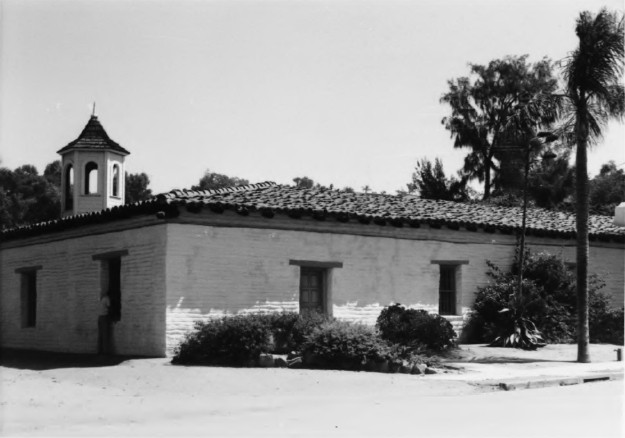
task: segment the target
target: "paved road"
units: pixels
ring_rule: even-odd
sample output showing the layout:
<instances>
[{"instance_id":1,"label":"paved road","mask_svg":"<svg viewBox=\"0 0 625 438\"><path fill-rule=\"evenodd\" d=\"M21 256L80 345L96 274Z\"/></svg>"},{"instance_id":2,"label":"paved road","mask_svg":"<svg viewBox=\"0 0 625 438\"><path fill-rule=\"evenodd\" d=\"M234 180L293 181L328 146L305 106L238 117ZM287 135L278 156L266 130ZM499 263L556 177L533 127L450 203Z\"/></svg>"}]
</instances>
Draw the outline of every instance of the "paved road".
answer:
<instances>
[{"instance_id":1,"label":"paved road","mask_svg":"<svg viewBox=\"0 0 625 438\"><path fill-rule=\"evenodd\" d=\"M304 370L206 368L198 367L174 367L161 360L140 360L109 367L65 368L37 370L0 367L0 435L59 436L177 436L186 435L219 436L408 436L431 437L446 436L577 437L622 436L623 385L620 381L507 392L495 391L484 393L463 382L438 380L415 376Z\"/></svg>"}]
</instances>

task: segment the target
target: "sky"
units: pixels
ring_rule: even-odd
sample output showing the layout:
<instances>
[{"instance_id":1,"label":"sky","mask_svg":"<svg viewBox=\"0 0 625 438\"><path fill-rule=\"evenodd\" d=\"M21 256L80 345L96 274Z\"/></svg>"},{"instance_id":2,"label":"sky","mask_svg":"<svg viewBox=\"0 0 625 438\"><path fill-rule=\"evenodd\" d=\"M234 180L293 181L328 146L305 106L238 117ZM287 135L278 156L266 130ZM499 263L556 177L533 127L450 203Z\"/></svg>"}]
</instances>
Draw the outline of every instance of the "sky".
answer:
<instances>
[{"instance_id":1,"label":"sky","mask_svg":"<svg viewBox=\"0 0 625 438\"><path fill-rule=\"evenodd\" d=\"M440 122L450 109L439 102L448 80L469 74L468 63L481 64L509 55L529 54L529 60L562 59L576 47L575 21L581 10L597 11L603 6L623 12L624 0L573 0L279 1L0 0L0 166L11 168L33 163L42 173L46 165L59 157L55 152L77 137L88 120L95 101L97 115L110 137L132 153L126 159L126 171L148 173L154 193L195 185L207 169L256 182L269 181L290 185L295 177L307 176L322 184L393 193L410 182L417 160L441 158L448 176L461 168L466 149L453 149L453 140ZM608 159L625 168L625 130L622 124L611 123L602 142L589 152L589 171L593 176Z\"/></svg>"}]
</instances>

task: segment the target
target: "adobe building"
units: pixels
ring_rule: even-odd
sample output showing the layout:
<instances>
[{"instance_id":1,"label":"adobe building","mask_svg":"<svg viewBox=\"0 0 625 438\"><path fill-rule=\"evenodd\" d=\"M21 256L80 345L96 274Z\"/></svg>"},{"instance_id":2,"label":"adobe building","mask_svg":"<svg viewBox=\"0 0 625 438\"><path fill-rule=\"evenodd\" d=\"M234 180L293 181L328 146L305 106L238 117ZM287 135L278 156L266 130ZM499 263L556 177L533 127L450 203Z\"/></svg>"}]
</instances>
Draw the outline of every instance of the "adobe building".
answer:
<instances>
[{"instance_id":1,"label":"adobe building","mask_svg":"<svg viewBox=\"0 0 625 438\"><path fill-rule=\"evenodd\" d=\"M146 201L125 206L123 184L124 160L129 152L110 139L96 117L92 117L78 138L59 151L63 160L63 218L0 232L0 347L94 354L97 350L99 299L106 290L119 317L114 326L115 353L128 355L167 356L197 320L237 313L316 310L347 320L373 324L383 307L395 302L445 315L459 331L479 286L487 284L487 260L507 269L512 263L521 219L521 209L420 199L416 197L342 192L334 190L308 189L265 183L211 191L174 190ZM615 307L624 306L625 227L607 216L590 216L590 271L600 275ZM575 261L575 216L564 213L529 208L526 243L532 251L555 253L571 263Z\"/></svg>"}]
</instances>

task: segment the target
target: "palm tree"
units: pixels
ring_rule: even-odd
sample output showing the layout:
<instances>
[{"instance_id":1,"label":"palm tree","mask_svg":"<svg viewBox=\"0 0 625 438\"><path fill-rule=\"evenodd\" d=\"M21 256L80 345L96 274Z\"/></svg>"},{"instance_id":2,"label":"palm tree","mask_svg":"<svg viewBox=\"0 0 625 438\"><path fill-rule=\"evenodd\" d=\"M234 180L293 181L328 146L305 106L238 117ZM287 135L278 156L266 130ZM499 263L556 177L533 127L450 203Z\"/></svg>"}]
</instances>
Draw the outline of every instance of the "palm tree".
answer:
<instances>
[{"instance_id":1,"label":"palm tree","mask_svg":"<svg viewBox=\"0 0 625 438\"><path fill-rule=\"evenodd\" d=\"M572 133L576 148L576 198L577 266L578 362L590 362L589 344L588 284L587 275L589 251L588 230L589 198L589 187L587 167L587 147L600 138L608 120L612 118L622 119L625 105L623 85L618 82L622 78L624 63L624 41L623 18L603 8L594 16L589 12L582 12L576 22L576 33L579 39L579 45L564 61L564 77L566 84L564 107L566 115L562 130Z\"/></svg>"}]
</instances>

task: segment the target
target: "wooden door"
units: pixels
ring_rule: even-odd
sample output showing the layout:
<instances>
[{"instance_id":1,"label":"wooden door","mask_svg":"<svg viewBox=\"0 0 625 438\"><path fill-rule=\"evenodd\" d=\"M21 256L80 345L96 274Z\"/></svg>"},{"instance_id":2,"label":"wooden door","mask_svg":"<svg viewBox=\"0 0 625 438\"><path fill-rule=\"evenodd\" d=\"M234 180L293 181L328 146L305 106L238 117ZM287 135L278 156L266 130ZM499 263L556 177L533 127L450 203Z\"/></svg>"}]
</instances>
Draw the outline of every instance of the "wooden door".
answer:
<instances>
[{"instance_id":1,"label":"wooden door","mask_svg":"<svg viewBox=\"0 0 625 438\"><path fill-rule=\"evenodd\" d=\"M300 288L300 313L303 314L315 312L324 313L324 270L317 268L309 268L301 267Z\"/></svg>"}]
</instances>

